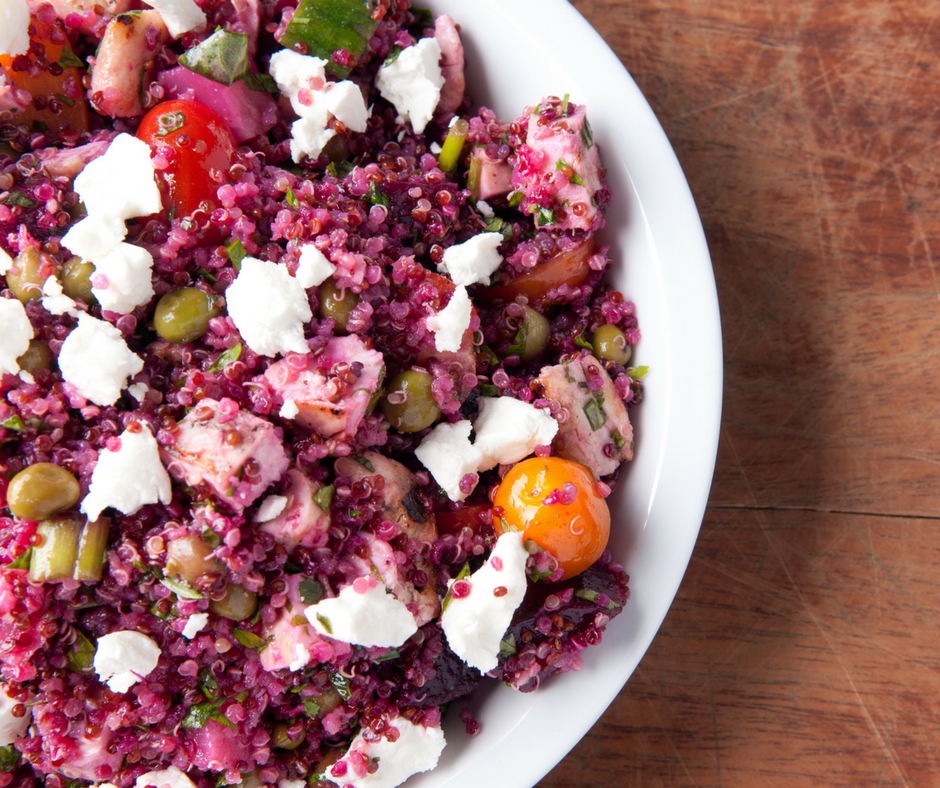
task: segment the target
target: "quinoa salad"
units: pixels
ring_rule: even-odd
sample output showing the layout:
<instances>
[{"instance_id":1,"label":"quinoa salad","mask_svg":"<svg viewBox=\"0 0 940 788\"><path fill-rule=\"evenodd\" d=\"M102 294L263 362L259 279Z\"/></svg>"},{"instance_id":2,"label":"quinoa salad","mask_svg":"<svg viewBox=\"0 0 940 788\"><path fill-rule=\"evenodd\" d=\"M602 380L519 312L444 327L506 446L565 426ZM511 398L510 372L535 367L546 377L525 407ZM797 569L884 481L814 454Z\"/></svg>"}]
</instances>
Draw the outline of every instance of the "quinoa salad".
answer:
<instances>
[{"instance_id":1,"label":"quinoa salad","mask_svg":"<svg viewBox=\"0 0 940 788\"><path fill-rule=\"evenodd\" d=\"M629 600L628 577L606 548L612 524L607 500L635 449L629 411L642 401L644 368L630 365L640 335L633 303L604 282L611 251L597 239L611 195L585 107L573 96L536 96L512 118L501 118L466 95L460 21L394 0L0 0L0 786L180 788L345 786L391 788L436 765L445 745L441 715L457 716L468 738L481 728L464 701L487 678L528 693L557 673L575 670Z\"/></svg>"}]
</instances>

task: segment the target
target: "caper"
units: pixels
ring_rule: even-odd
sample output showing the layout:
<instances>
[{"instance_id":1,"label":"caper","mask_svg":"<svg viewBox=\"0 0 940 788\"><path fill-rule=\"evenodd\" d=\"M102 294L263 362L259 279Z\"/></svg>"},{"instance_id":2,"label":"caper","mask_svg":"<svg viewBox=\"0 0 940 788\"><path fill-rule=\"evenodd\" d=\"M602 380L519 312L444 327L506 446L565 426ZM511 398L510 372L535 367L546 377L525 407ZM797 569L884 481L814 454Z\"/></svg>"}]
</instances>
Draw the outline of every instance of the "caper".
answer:
<instances>
[{"instance_id":1,"label":"caper","mask_svg":"<svg viewBox=\"0 0 940 788\"><path fill-rule=\"evenodd\" d=\"M162 296L157 303L154 318L154 323L157 334L168 341L175 343L191 342L206 333L210 319L218 315L219 311L212 297L198 288L187 287L174 290Z\"/></svg>"},{"instance_id":2,"label":"caper","mask_svg":"<svg viewBox=\"0 0 940 788\"><path fill-rule=\"evenodd\" d=\"M234 621L242 621L253 616L257 609L258 599L256 594L237 584L228 584L225 596L220 600L210 601L210 609L219 615Z\"/></svg>"},{"instance_id":3,"label":"caper","mask_svg":"<svg viewBox=\"0 0 940 788\"><path fill-rule=\"evenodd\" d=\"M551 335L551 330L549 320L534 309L526 306L525 310L523 327L524 335L524 346L519 355L523 361L529 361L542 355L548 346Z\"/></svg>"},{"instance_id":4,"label":"caper","mask_svg":"<svg viewBox=\"0 0 940 788\"><path fill-rule=\"evenodd\" d=\"M284 722L279 722L274 725L271 739L274 747L285 750L294 750L304 742L306 733L303 727L295 724ZM299 732L296 739L290 737L288 730L299 727Z\"/></svg>"},{"instance_id":5,"label":"caper","mask_svg":"<svg viewBox=\"0 0 940 788\"><path fill-rule=\"evenodd\" d=\"M95 271L95 267L92 263L84 261L78 257L72 257L65 264L62 277L62 284L63 292L72 299L80 299L90 305L96 303L96 299L92 291L92 277Z\"/></svg>"},{"instance_id":6,"label":"caper","mask_svg":"<svg viewBox=\"0 0 940 788\"><path fill-rule=\"evenodd\" d=\"M35 521L40 521L71 508L80 498L80 487L78 481L70 472L54 464L43 462L28 466L15 475L10 482L7 492L7 501L8 507L15 517Z\"/></svg>"},{"instance_id":7,"label":"caper","mask_svg":"<svg viewBox=\"0 0 940 788\"><path fill-rule=\"evenodd\" d=\"M592 344L596 355L601 359L609 360L621 365L626 365L630 360L632 350L623 331L615 325L609 324L604 324L595 331L592 340Z\"/></svg>"},{"instance_id":8,"label":"caper","mask_svg":"<svg viewBox=\"0 0 940 788\"><path fill-rule=\"evenodd\" d=\"M339 289L333 279L329 278L320 285L318 293L319 303L318 311L321 318L332 318L335 322L338 329L345 331L353 308L359 303L359 296L350 289L346 289L345 293Z\"/></svg>"},{"instance_id":9,"label":"caper","mask_svg":"<svg viewBox=\"0 0 940 788\"><path fill-rule=\"evenodd\" d=\"M402 432L416 432L429 426L439 418L441 410L432 393L433 378L430 374L416 370L410 370L398 374L390 381L386 395L380 400L380 408L393 427Z\"/></svg>"},{"instance_id":10,"label":"caper","mask_svg":"<svg viewBox=\"0 0 940 788\"><path fill-rule=\"evenodd\" d=\"M20 368L32 374L44 369L48 370L53 367L55 359L48 345L40 339L32 339L29 343L27 350L16 360Z\"/></svg>"},{"instance_id":11,"label":"caper","mask_svg":"<svg viewBox=\"0 0 940 788\"><path fill-rule=\"evenodd\" d=\"M193 584L199 578L206 574L212 573L219 574L225 569L217 559L210 557L213 548L206 544L200 536L195 534L186 534L180 538L170 541L166 548L167 558L165 573L169 577L179 576L188 583Z\"/></svg>"},{"instance_id":12,"label":"caper","mask_svg":"<svg viewBox=\"0 0 940 788\"><path fill-rule=\"evenodd\" d=\"M41 255L37 249L29 247L17 255L13 266L6 275L7 285L15 297L24 304L41 297L43 284L46 278L52 274L53 268Z\"/></svg>"}]
</instances>

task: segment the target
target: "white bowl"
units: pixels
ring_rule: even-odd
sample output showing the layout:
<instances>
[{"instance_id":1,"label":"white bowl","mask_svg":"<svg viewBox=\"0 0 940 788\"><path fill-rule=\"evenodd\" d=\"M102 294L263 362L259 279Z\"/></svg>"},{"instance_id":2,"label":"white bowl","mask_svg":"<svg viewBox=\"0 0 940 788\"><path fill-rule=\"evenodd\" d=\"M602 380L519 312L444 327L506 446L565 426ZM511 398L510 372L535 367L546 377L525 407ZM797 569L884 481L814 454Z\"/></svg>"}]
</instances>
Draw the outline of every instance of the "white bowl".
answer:
<instances>
[{"instance_id":1,"label":"white bowl","mask_svg":"<svg viewBox=\"0 0 940 788\"><path fill-rule=\"evenodd\" d=\"M613 500L612 551L630 575L631 598L624 612L609 625L602 644L586 651L583 670L551 678L535 693L519 694L493 682L475 695L470 705L483 730L469 739L453 708L444 724L448 743L437 770L411 778L407 788L477 788L488 785L504 788L531 788L579 741L620 691L652 641L677 591L698 534L712 478L718 440L722 383L722 359L719 313L711 263L696 207L674 152L647 102L616 56L577 11L564 0L430 0L431 11L450 14L460 25L468 64L468 91L475 102L493 108L501 119L512 119L545 96L570 94L571 102L584 103L608 174L613 200L601 241L610 244L615 266L612 283L636 304L643 338L635 350L634 364L649 366L644 402L632 411L637 435L635 461L620 474L623 481Z\"/></svg>"}]
</instances>

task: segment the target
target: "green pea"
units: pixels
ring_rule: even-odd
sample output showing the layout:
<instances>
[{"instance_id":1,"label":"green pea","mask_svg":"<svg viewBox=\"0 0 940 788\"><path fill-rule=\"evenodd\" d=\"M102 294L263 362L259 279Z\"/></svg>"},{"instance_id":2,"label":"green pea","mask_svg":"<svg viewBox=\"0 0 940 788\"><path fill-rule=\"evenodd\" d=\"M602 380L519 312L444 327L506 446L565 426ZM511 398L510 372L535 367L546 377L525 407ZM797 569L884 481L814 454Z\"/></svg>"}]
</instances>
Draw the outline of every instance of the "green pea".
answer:
<instances>
[{"instance_id":1,"label":"green pea","mask_svg":"<svg viewBox=\"0 0 940 788\"><path fill-rule=\"evenodd\" d=\"M213 298L197 287L187 287L174 290L162 296L157 304L154 317L155 329L158 335L170 342L177 343L191 342L206 333L210 319L218 315L220 311Z\"/></svg>"},{"instance_id":2,"label":"green pea","mask_svg":"<svg viewBox=\"0 0 940 788\"><path fill-rule=\"evenodd\" d=\"M344 295L331 277L320 285L318 293L319 304L318 311L321 318L331 318L335 321L337 329L345 331L353 308L359 303L359 296L350 289L346 289Z\"/></svg>"},{"instance_id":3,"label":"green pea","mask_svg":"<svg viewBox=\"0 0 940 788\"><path fill-rule=\"evenodd\" d=\"M621 365L626 365L631 357L632 350L623 331L615 325L605 323L594 332L592 343L595 353L599 358L612 361Z\"/></svg>"},{"instance_id":4,"label":"green pea","mask_svg":"<svg viewBox=\"0 0 940 788\"><path fill-rule=\"evenodd\" d=\"M28 348L17 360L20 368L32 374L43 369L50 369L54 366L55 360L51 350L47 344L39 339L32 339L29 344Z\"/></svg>"},{"instance_id":5,"label":"green pea","mask_svg":"<svg viewBox=\"0 0 940 788\"><path fill-rule=\"evenodd\" d=\"M402 432L417 432L433 424L440 416L440 407L433 397L432 388L433 377L428 373L415 370L411 370L398 374L390 381L386 395L380 400L380 408L393 427Z\"/></svg>"},{"instance_id":6,"label":"green pea","mask_svg":"<svg viewBox=\"0 0 940 788\"><path fill-rule=\"evenodd\" d=\"M80 487L76 478L67 470L51 463L36 463L18 472L10 482L7 492L7 501L8 507L15 517L27 520L40 521L71 508L80 498Z\"/></svg>"},{"instance_id":7,"label":"green pea","mask_svg":"<svg viewBox=\"0 0 940 788\"><path fill-rule=\"evenodd\" d=\"M242 621L252 617L257 610L258 602L257 595L238 584L228 584L226 594L221 600L210 601L210 609L219 615L234 621Z\"/></svg>"},{"instance_id":8,"label":"green pea","mask_svg":"<svg viewBox=\"0 0 940 788\"><path fill-rule=\"evenodd\" d=\"M293 725L286 722L279 722L274 725L271 739L274 747L284 750L294 750L304 742L306 734L305 730L301 728L298 738L294 739L290 738L288 731Z\"/></svg>"},{"instance_id":9,"label":"green pea","mask_svg":"<svg viewBox=\"0 0 940 788\"><path fill-rule=\"evenodd\" d=\"M551 335L551 330L549 320L534 309L525 306L525 320L523 327L525 332L524 347L519 354L522 361L529 361L539 357L544 353L548 346Z\"/></svg>"},{"instance_id":10,"label":"green pea","mask_svg":"<svg viewBox=\"0 0 940 788\"><path fill-rule=\"evenodd\" d=\"M63 292L72 299L80 299L90 305L96 303L96 299L92 291L92 277L95 271L95 267L92 263L84 261L78 257L72 257L67 261L63 270L62 281Z\"/></svg>"},{"instance_id":11,"label":"green pea","mask_svg":"<svg viewBox=\"0 0 940 788\"><path fill-rule=\"evenodd\" d=\"M51 266L45 262L37 249L31 247L18 254L11 269L6 275L7 285L15 297L24 304L41 297L43 283L52 270ZM45 275L40 273L45 268Z\"/></svg>"}]
</instances>

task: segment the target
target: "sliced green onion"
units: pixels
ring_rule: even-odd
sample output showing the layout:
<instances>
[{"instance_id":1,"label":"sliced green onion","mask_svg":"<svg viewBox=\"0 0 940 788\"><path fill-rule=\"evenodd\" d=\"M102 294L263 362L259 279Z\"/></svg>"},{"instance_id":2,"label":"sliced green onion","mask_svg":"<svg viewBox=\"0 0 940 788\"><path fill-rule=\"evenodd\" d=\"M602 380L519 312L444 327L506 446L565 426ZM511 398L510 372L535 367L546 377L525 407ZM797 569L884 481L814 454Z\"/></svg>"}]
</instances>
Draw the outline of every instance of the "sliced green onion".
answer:
<instances>
[{"instance_id":1,"label":"sliced green onion","mask_svg":"<svg viewBox=\"0 0 940 788\"><path fill-rule=\"evenodd\" d=\"M86 523L83 529L79 540L77 557L74 578L84 583L95 583L100 582L106 560L106 554L110 524L110 517L100 517L95 521Z\"/></svg>"},{"instance_id":2,"label":"sliced green onion","mask_svg":"<svg viewBox=\"0 0 940 788\"><path fill-rule=\"evenodd\" d=\"M469 122L463 118L458 118L451 125L442 147L438 160L440 169L446 172L453 172L456 167L469 131Z\"/></svg>"},{"instance_id":3,"label":"sliced green onion","mask_svg":"<svg viewBox=\"0 0 940 788\"><path fill-rule=\"evenodd\" d=\"M84 524L75 518L63 517L43 521L38 524L36 532L42 539L41 544L33 547L28 578L33 583L55 582L72 579L76 571L79 542Z\"/></svg>"}]
</instances>

